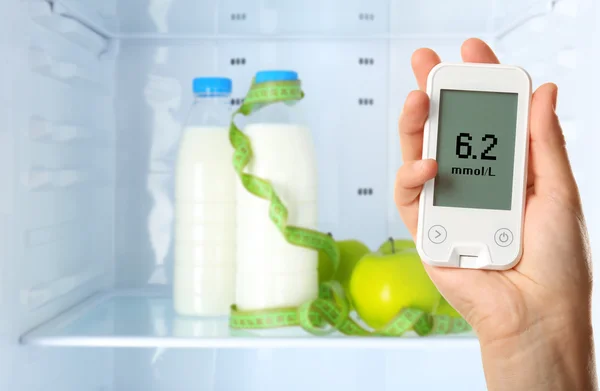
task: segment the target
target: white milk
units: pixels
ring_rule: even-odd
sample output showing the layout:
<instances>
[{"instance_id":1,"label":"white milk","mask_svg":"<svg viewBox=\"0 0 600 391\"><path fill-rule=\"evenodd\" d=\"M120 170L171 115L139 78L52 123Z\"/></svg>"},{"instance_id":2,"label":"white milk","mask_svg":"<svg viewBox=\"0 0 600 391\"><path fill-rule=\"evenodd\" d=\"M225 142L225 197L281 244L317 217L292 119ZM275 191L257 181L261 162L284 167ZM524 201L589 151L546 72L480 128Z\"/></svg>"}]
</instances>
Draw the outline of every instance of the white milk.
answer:
<instances>
[{"instance_id":1,"label":"white milk","mask_svg":"<svg viewBox=\"0 0 600 391\"><path fill-rule=\"evenodd\" d=\"M228 139L228 129L221 127L188 127L184 131L180 145L176 171L175 206L175 253L174 302L177 312L184 315L227 315L233 302L235 286L236 206L235 198L237 177L233 168L232 161L233 150Z\"/></svg>"},{"instance_id":2,"label":"white milk","mask_svg":"<svg viewBox=\"0 0 600 391\"><path fill-rule=\"evenodd\" d=\"M308 300L318 296L317 273L318 256L316 251L292 245L288 243L269 217L269 201L261 199L251 194L238 182L237 187L237 264L236 305L243 310L253 310L280 307L291 307L298 306ZM295 125L279 124L253 124L247 126L244 131L251 141L253 152L253 159L245 171L270 181L289 212L288 224L313 229L317 228L317 173L315 153L311 134L307 128Z\"/></svg>"}]
</instances>

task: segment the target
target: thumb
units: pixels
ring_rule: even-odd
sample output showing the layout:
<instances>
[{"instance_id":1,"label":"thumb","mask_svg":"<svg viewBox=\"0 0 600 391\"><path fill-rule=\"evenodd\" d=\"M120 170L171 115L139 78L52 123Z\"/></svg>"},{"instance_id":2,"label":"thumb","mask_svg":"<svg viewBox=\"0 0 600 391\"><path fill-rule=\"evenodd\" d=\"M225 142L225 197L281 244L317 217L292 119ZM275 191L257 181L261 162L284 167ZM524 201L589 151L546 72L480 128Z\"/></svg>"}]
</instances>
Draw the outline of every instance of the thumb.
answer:
<instances>
[{"instance_id":1,"label":"thumb","mask_svg":"<svg viewBox=\"0 0 600 391\"><path fill-rule=\"evenodd\" d=\"M567 199L572 197L577 192L575 182L568 157L564 135L555 111L557 101L558 89L555 84L547 83L538 88L532 99L530 125L530 173L536 194L546 194L555 196L563 196Z\"/></svg>"}]
</instances>

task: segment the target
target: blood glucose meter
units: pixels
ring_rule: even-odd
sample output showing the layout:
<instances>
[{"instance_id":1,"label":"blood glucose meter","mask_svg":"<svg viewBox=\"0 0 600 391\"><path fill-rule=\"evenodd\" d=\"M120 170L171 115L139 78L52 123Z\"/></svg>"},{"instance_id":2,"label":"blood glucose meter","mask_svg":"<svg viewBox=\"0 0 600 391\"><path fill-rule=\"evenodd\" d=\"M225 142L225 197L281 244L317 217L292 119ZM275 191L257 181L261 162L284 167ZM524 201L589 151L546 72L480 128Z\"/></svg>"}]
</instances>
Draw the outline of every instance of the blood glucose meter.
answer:
<instances>
[{"instance_id":1,"label":"blood glucose meter","mask_svg":"<svg viewBox=\"0 0 600 391\"><path fill-rule=\"evenodd\" d=\"M529 135L529 115L532 90L530 76L519 67L485 64L442 64L430 71L427 84L427 92L430 98L430 114L424 130L423 157L435 159L438 164L437 176L426 183L420 197L417 242L417 249L424 262L437 266L503 270L511 268L519 262L522 252L522 235L526 189Z\"/></svg>"}]
</instances>

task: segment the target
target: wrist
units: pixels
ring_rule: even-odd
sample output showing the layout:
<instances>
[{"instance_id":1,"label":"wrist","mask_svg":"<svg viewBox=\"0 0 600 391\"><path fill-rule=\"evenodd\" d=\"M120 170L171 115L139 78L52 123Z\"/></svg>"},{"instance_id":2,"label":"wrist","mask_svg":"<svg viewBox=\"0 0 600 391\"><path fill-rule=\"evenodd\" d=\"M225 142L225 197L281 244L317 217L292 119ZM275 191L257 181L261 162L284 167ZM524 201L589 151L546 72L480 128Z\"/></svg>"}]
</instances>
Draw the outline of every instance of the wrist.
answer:
<instances>
[{"instance_id":1,"label":"wrist","mask_svg":"<svg viewBox=\"0 0 600 391\"><path fill-rule=\"evenodd\" d=\"M483 335L480 339L482 358L489 390L494 391L510 390L515 391L559 390L588 391L597 390L592 329L589 315L574 316L570 314L540 320L520 332L498 338Z\"/></svg>"}]
</instances>

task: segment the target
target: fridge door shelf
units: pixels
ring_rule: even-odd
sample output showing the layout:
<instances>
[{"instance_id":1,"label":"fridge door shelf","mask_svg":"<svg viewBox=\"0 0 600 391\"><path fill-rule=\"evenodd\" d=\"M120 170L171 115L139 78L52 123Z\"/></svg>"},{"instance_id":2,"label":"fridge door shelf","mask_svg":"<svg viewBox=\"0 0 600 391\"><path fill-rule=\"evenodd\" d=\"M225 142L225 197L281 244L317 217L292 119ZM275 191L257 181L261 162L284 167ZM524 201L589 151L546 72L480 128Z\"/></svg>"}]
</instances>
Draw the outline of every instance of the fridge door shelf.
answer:
<instances>
[{"instance_id":1,"label":"fridge door shelf","mask_svg":"<svg viewBox=\"0 0 600 391\"><path fill-rule=\"evenodd\" d=\"M50 56L41 49L33 48L30 51L30 56L31 70L43 76L55 79L64 83L68 84L74 88L78 88L85 91L92 91L96 94L102 96L108 95L106 88L92 75L100 73L98 70L88 70L83 66L75 63L57 59Z\"/></svg>"},{"instance_id":2,"label":"fridge door shelf","mask_svg":"<svg viewBox=\"0 0 600 391\"><path fill-rule=\"evenodd\" d=\"M66 39L93 53L99 54L107 48L108 44L107 40L88 28L77 20L72 18L62 16L54 12L49 3L42 1L38 1L29 3L29 10L32 20L52 31L62 35Z\"/></svg>"},{"instance_id":3,"label":"fridge door shelf","mask_svg":"<svg viewBox=\"0 0 600 391\"><path fill-rule=\"evenodd\" d=\"M130 291L113 291L96 294L78 305L26 334L21 337L21 344L28 345L67 347L146 348L351 348L394 349L426 347L466 349L479 350L479 343L472 333L443 337L418 337L414 334L399 338L373 338L349 337L337 334L327 337L315 337L298 328L286 328L269 330L258 333L229 329L227 317L199 318L180 317L174 311L171 298L167 292L160 290L134 290Z\"/></svg>"},{"instance_id":4,"label":"fridge door shelf","mask_svg":"<svg viewBox=\"0 0 600 391\"><path fill-rule=\"evenodd\" d=\"M77 169L57 169L33 168L22 175L22 183L24 187L30 191L37 191L55 189L53 190L70 188L85 181L87 176L83 170Z\"/></svg>"},{"instance_id":5,"label":"fridge door shelf","mask_svg":"<svg viewBox=\"0 0 600 391\"><path fill-rule=\"evenodd\" d=\"M38 117L35 117L30 120L30 129L29 136L32 141L64 143L81 140L87 140L91 138L91 130L83 126L66 123L54 123Z\"/></svg>"},{"instance_id":6,"label":"fridge door shelf","mask_svg":"<svg viewBox=\"0 0 600 391\"><path fill-rule=\"evenodd\" d=\"M22 303L30 310L34 310L39 308L52 301L73 291L96 279L103 277L103 274L93 270L83 270L35 286L30 289L21 291L20 298Z\"/></svg>"}]
</instances>

